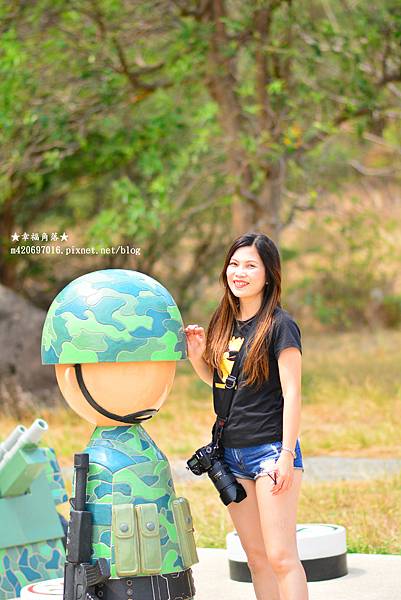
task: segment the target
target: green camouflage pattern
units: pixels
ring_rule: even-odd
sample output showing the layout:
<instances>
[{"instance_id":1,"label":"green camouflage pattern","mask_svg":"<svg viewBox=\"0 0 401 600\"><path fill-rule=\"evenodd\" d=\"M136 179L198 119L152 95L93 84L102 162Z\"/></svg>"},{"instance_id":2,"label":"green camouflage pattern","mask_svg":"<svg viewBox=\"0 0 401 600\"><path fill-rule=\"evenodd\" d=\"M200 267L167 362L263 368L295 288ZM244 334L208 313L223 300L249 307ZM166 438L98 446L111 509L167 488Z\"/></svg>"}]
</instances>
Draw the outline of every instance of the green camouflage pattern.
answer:
<instances>
[{"instance_id":1,"label":"green camouflage pattern","mask_svg":"<svg viewBox=\"0 0 401 600\"><path fill-rule=\"evenodd\" d=\"M35 479L32 485L28 505L32 510L32 515L24 511L18 518L18 529L25 533L25 544L4 547L5 543L4 536L0 542L0 600L6 600L18 597L22 588L28 584L54 578L62 577L64 572L65 552L61 537L50 539L45 539L28 543L29 528L30 524L35 517L35 502L41 505L50 499L49 506L58 505L68 500L61 471L53 448L32 446L32 448L38 448L43 455L44 467L37 477L43 477L44 486L40 488L40 494L46 494L37 498L38 489L36 485L38 478ZM17 513L22 510L18 500L21 496L13 496L0 500L0 504L5 501ZM5 518L3 508L1 504L0 509L0 519ZM53 518L58 522L59 517L54 506L54 513Z\"/></svg>"},{"instance_id":2,"label":"green camouflage pattern","mask_svg":"<svg viewBox=\"0 0 401 600\"><path fill-rule=\"evenodd\" d=\"M48 460L45 466L45 473L48 483L49 484L55 505L61 504L67 502L68 498L65 487L65 484L62 476L60 467L57 460L55 452L52 448L42 448Z\"/></svg>"},{"instance_id":3,"label":"green camouflage pattern","mask_svg":"<svg viewBox=\"0 0 401 600\"><path fill-rule=\"evenodd\" d=\"M132 426L100 427L96 428L85 451L89 454L90 464L87 487L87 508L93 515L93 560L102 557L109 561L112 579L117 577L113 544L112 519L112 506L119 504L137 504L155 503L158 509L162 563L161 573L172 573L184 570L171 503L176 497L169 465L167 459L141 425Z\"/></svg>"},{"instance_id":4,"label":"green camouflage pattern","mask_svg":"<svg viewBox=\"0 0 401 600\"><path fill-rule=\"evenodd\" d=\"M0 550L0 600L6 600L15 598L20 596L20 592L23 587L31 583L56 578L62 577L64 572L65 552L61 540L50 540L47 541L10 548Z\"/></svg>"},{"instance_id":5,"label":"green camouflage pattern","mask_svg":"<svg viewBox=\"0 0 401 600\"><path fill-rule=\"evenodd\" d=\"M41 351L43 364L61 364L144 361L176 361L186 358L186 346L182 320L178 307L169 292L156 280L140 272L121 269L107 269L86 274L69 283L56 297L49 308L43 328Z\"/></svg>"}]
</instances>

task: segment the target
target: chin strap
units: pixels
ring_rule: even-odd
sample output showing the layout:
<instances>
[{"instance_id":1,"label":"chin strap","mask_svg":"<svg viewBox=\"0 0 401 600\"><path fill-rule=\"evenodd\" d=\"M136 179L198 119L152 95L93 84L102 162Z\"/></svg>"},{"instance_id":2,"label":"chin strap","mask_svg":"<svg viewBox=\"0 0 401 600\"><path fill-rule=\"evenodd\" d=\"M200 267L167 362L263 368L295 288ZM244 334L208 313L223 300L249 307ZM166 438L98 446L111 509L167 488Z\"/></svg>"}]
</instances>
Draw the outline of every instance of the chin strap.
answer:
<instances>
[{"instance_id":1,"label":"chin strap","mask_svg":"<svg viewBox=\"0 0 401 600\"><path fill-rule=\"evenodd\" d=\"M157 409L148 409L125 415L117 415L103 408L93 399L86 386L83 378L81 364L75 364L74 367L78 384L83 395L89 404L98 412L104 416L113 420L128 424L136 424L153 417L158 411Z\"/></svg>"}]
</instances>

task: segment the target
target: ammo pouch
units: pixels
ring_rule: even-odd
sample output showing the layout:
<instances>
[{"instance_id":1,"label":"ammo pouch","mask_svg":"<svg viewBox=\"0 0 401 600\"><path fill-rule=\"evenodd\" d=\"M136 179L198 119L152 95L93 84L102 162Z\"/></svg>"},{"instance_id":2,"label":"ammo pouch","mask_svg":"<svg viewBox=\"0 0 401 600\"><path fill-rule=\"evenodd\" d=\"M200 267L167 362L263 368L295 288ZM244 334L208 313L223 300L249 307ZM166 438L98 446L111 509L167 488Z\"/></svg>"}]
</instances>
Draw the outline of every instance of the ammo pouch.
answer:
<instances>
[{"instance_id":1,"label":"ammo pouch","mask_svg":"<svg viewBox=\"0 0 401 600\"><path fill-rule=\"evenodd\" d=\"M179 544L183 562L185 569L198 562L198 558L196 548L193 532L194 532L192 517L188 500L182 497L179 497L172 501L173 512L177 530Z\"/></svg>"},{"instance_id":2,"label":"ammo pouch","mask_svg":"<svg viewBox=\"0 0 401 600\"><path fill-rule=\"evenodd\" d=\"M160 529L158 510L156 503L136 504L117 504L112 507L112 516L116 573L121 577L161 574L163 559L161 550ZM186 569L198 561L193 533L193 525L188 501L184 498L176 498L171 502L179 546L184 568Z\"/></svg>"},{"instance_id":3,"label":"ammo pouch","mask_svg":"<svg viewBox=\"0 0 401 600\"><path fill-rule=\"evenodd\" d=\"M139 505L127 504L114 505L112 511L113 521L114 543L116 569L119 576L138 575L139 573L148 575L160 573L162 564L157 505L153 503Z\"/></svg>"}]
</instances>

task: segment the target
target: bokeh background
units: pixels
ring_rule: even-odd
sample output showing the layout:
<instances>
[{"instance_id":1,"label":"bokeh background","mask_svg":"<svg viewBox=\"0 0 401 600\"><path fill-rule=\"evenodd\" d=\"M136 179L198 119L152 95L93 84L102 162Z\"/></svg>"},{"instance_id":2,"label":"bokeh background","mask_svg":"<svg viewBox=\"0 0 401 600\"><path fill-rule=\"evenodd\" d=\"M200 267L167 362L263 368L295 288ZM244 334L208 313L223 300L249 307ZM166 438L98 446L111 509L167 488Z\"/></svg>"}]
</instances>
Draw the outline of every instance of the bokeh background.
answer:
<instances>
[{"instance_id":1,"label":"bokeh background","mask_svg":"<svg viewBox=\"0 0 401 600\"><path fill-rule=\"evenodd\" d=\"M217 277L232 238L249 230L264 231L278 243L283 261L283 305L301 325L304 349L302 444L305 456L401 459L401 192L401 8L398 0L299 0L160 0L131 2L127 0L17 0L0 3L0 408L0 438L16 424L44 415L51 427L48 436L65 468L71 465L73 452L81 450L92 429L66 408L57 390L52 368L40 366L40 335L46 309L58 291L72 279L91 270L120 267L140 270L160 280L174 295L186 323L196 322L206 326L221 293ZM378 478L373 469L369 481L304 482L298 521L336 522L347 526L349 551L400 553L401 547L401 473ZM174 463L208 441L213 420L210 391L184 363L179 365L174 389L162 412L147 428ZM200 545L222 546L230 523L208 481L178 484L192 500Z\"/></svg>"}]
</instances>

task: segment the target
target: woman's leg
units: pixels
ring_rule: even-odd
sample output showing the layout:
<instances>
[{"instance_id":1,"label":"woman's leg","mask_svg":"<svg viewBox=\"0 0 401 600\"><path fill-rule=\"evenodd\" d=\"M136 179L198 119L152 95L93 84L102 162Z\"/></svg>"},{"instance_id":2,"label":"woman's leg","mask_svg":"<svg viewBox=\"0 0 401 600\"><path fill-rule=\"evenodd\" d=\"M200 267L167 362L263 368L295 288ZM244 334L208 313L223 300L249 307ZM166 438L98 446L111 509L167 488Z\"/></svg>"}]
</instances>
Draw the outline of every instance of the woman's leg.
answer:
<instances>
[{"instance_id":1,"label":"woman's leg","mask_svg":"<svg viewBox=\"0 0 401 600\"><path fill-rule=\"evenodd\" d=\"M256 479L256 494L260 518L261 528L267 556L277 579L282 600L308 600L308 591L305 573L298 555L296 539L296 517L298 501L302 479L302 471L295 469L291 488L273 497L270 491L273 485L271 478L267 476L262 476Z\"/></svg>"},{"instance_id":2,"label":"woman's leg","mask_svg":"<svg viewBox=\"0 0 401 600\"><path fill-rule=\"evenodd\" d=\"M232 503L228 506L229 512L246 554L251 574L257 600L280 600L280 595L276 578L267 558L265 547L260 525L259 511L257 501L254 481L243 479L237 479L245 488L247 495L245 499L239 503Z\"/></svg>"}]
</instances>

